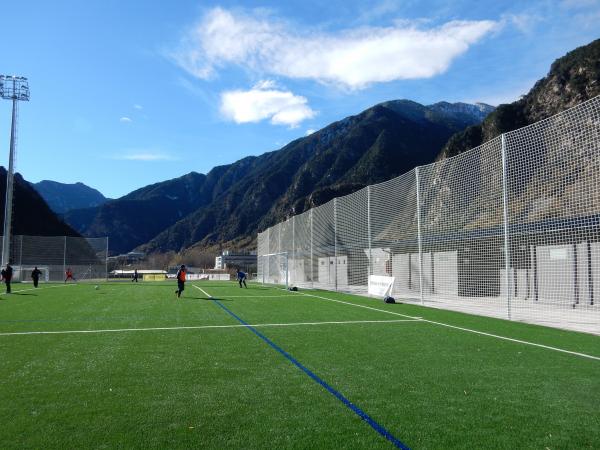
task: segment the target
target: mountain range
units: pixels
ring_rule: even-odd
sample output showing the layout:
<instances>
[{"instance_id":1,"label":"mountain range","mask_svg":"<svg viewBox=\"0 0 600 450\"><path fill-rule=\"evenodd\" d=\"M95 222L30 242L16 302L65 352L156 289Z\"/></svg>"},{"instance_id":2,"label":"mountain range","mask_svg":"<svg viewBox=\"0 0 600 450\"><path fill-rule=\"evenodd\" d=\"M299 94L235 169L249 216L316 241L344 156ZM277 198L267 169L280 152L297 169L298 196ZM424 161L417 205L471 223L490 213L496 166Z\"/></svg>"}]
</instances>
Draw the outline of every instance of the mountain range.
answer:
<instances>
[{"instance_id":1,"label":"mountain range","mask_svg":"<svg viewBox=\"0 0 600 450\"><path fill-rule=\"evenodd\" d=\"M37 183L32 183L32 187L42 196L50 208L56 213L61 214L71 210L99 206L109 200L97 190L90 187L80 182L72 184L61 183L54 181L44 180Z\"/></svg>"},{"instance_id":2,"label":"mountain range","mask_svg":"<svg viewBox=\"0 0 600 450\"><path fill-rule=\"evenodd\" d=\"M568 53L553 63L547 76L537 82L531 90L517 101L510 104L501 105L480 123L469 127L453 136L444 147L437 159L450 157L478 146L485 142L502 134L531 124L547 118L592 98L600 94L600 38L587 45L578 48Z\"/></svg>"},{"instance_id":3,"label":"mountain range","mask_svg":"<svg viewBox=\"0 0 600 450\"><path fill-rule=\"evenodd\" d=\"M576 49L553 63L547 76L535 84L531 91L516 102L493 109L490 105L440 102L427 107L405 99L385 102L334 123L308 136L291 142L280 150L244 158L232 164L216 167L206 174L192 172L183 176L141 188L122 197L96 206L68 210L64 214L64 220L85 236L109 236L111 253L119 253L136 248L148 252L180 251L185 249L221 246L231 248L252 248L257 232L285 218L326 202L334 197L351 193L367 185L389 179L420 165L447 158L472 148L498 135L543 119L600 94L600 39L586 46ZM65 199L65 205L72 205L71 199Z\"/></svg>"},{"instance_id":4,"label":"mountain range","mask_svg":"<svg viewBox=\"0 0 600 450\"><path fill-rule=\"evenodd\" d=\"M72 210L65 214L65 220L86 236L109 236L112 250L118 252L128 251L134 248L149 252L179 251L195 244L204 245L235 241L240 245L246 245L253 240L257 229L266 227L286 217L327 201L336 196L352 192L369 184L385 180L409 170L416 165L429 163L453 134L477 123L494 108L488 105L451 104L444 102L426 106L407 100L398 100L383 103L334 123L306 137L293 141L281 149L255 157L247 157L229 165L215 167L206 175L193 172L178 178L148 186L97 207Z\"/></svg>"},{"instance_id":5,"label":"mountain range","mask_svg":"<svg viewBox=\"0 0 600 450\"><path fill-rule=\"evenodd\" d=\"M80 236L80 234L67 224L60 220L34 188L17 173L14 177L13 204L12 227L12 233L16 235L49 236ZM5 195L7 171L4 167L0 167L0 223L4 223L5 205Z\"/></svg>"}]
</instances>

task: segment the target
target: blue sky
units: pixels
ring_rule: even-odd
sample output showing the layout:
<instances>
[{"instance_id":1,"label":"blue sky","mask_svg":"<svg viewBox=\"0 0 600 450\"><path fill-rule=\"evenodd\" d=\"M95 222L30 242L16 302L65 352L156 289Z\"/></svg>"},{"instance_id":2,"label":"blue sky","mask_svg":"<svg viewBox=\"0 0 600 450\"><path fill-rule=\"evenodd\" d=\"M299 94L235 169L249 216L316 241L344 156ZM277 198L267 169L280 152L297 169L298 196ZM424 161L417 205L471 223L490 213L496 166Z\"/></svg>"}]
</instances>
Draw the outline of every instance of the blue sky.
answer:
<instances>
[{"instance_id":1,"label":"blue sky","mask_svg":"<svg viewBox=\"0 0 600 450\"><path fill-rule=\"evenodd\" d=\"M363 2L349 0L268 2L123 0L25 1L4 3L0 38L0 74L28 76L32 101L21 104L17 168L30 182L48 179L69 183L81 181L114 198L148 184L176 177L192 171L207 173L212 167L280 148L292 140L386 100L407 98L429 105L440 100L497 103L514 101L547 73L550 63L570 50L600 37L600 0L512 1L433 1L387 0ZM0 164L6 166L9 140L10 102L0 102Z\"/></svg>"}]
</instances>

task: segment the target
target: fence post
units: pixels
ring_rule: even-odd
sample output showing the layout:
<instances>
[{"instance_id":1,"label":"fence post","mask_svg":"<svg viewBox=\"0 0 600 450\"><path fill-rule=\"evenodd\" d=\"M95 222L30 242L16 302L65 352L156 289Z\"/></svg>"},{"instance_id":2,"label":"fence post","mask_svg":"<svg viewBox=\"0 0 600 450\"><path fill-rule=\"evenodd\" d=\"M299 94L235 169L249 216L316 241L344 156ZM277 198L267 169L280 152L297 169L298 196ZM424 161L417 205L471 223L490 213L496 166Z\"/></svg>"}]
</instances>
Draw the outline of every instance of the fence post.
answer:
<instances>
[{"instance_id":1,"label":"fence post","mask_svg":"<svg viewBox=\"0 0 600 450\"><path fill-rule=\"evenodd\" d=\"M64 236L64 240L63 255L63 275L65 275L66 269L66 254L67 240L67 236Z\"/></svg>"},{"instance_id":2,"label":"fence post","mask_svg":"<svg viewBox=\"0 0 600 450\"><path fill-rule=\"evenodd\" d=\"M105 269L105 278L107 282L108 280L108 266L109 248L109 238L107 235L106 240L106 245L105 264L106 268Z\"/></svg>"},{"instance_id":3,"label":"fence post","mask_svg":"<svg viewBox=\"0 0 600 450\"><path fill-rule=\"evenodd\" d=\"M270 238L271 232L273 227L271 227L267 229L267 249L266 254L274 253L271 250L271 243ZM270 275L270 268L267 260L266 268L264 262L263 263L263 285L264 283L265 277L264 272L268 270Z\"/></svg>"},{"instance_id":4,"label":"fence post","mask_svg":"<svg viewBox=\"0 0 600 450\"><path fill-rule=\"evenodd\" d=\"M372 253L371 230L371 217L370 213L371 207L371 187L370 184L367 188L367 211L368 239L369 261L368 276L372 276Z\"/></svg>"},{"instance_id":5,"label":"fence post","mask_svg":"<svg viewBox=\"0 0 600 450\"><path fill-rule=\"evenodd\" d=\"M294 270L295 271L296 270L295 265L296 256L295 255L296 250L295 247L295 216L291 217L292 223L292 265L294 265L293 271ZM293 282L295 279L295 275L293 274L292 273L291 281ZM290 269L288 265L288 267L288 272Z\"/></svg>"},{"instance_id":6,"label":"fence post","mask_svg":"<svg viewBox=\"0 0 600 450\"><path fill-rule=\"evenodd\" d=\"M509 240L508 217L508 197L507 174L507 166L506 143L505 134L501 134L502 174L503 200L504 243L505 269L505 283L507 307L507 314L508 320L511 320L511 304L510 267Z\"/></svg>"},{"instance_id":7,"label":"fence post","mask_svg":"<svg viewBox=\"0 0 600 450\"><path fill-rule=\"evenodd\" d=\"M422 245L421 220L421 212L420 189L420 177L419 166L415 167L416 185L417 221L417 231L419 262L419 280L420 292L421 304L424 304L423 275L423 268ZM410 266L409 269L410 272Z\"/></svg>"},{"instance_id":8,"label":"fence post","mask_svg":"<svg viewBox=\"0 0 600 450\"><path fill-rule=\"evenodd\" d=\"M337 273L338 275L337 266L337 198L334 198L334 272L335 288L336 292L338 287L337 278Z\"/></svg>"},{"instance_id":9,"label":"fence post","mask_svg":"<svg viewBox=\"0 0 600 450\"><path fill-rule=\"evenodd\" d=\"M285 286L287 290L289 287L289 271L290 273L289 266L289 256L288 252L285 252L285 265L286 269L285 274Z\"/></svg>"},{"instance_id":10,"label":"fence post","mask_svg":"<svg viewBox=\"0 0 600 450\"><path fill-rule=\"evenodd\" d=\"M314 287L313 258L313 212L314 208L310 210L310 267L311 283L311 287L315 288Z\"/></svg>"},{"instance_id":11,"label":"fence post","mask_svg":"<svg viewBox=\"0 0 600 450\"><path fill-rule=\"evenodd\" d=\"M277 253L282 253L281 244L281 235L282 223L284 222L280 222L278 228L278 246Z\"/></svg>"},{"instance_id":12,"label":"fence post","mask_svg":"<svg viewBox=\"0 0 600 450\"><path fill-rule=\"evenodd\" d=\"M20 235L20 248L19 259L19 263L21 275L21 281L23 281L22 268L23 262L22 262L23 244L23 235Z\"/></svg>"}]
</instances>

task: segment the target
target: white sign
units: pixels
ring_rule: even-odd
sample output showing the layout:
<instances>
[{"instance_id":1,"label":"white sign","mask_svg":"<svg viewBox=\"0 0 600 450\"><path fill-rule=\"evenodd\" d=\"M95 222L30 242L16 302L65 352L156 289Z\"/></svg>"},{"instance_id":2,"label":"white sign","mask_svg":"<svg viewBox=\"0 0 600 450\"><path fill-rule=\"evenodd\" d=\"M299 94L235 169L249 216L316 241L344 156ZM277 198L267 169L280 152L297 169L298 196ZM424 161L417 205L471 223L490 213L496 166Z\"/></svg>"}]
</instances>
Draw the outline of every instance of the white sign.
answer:
<instances>
[{"instance_id":1,"label":"white sign","mask_svg":"<svg viewBox=\"0 0 600 450\"><path fill-rule=\"evenodd\" d=\"M549 251L549 258L552 260L566 260L568 257L568 249L566 248L550 248Z\"/></svg>"},{"instance_id":2,"label":"white sign","mask_svg":"<svg viewBox=\"0 0 600 450\"><path fill-rule=\"evenodd\" d=\"M395 279L395 277L384 276L374 275L370 275L368 285L368 294L381 297L392 296L392 290Z\"/></svg>"}]
</instances>

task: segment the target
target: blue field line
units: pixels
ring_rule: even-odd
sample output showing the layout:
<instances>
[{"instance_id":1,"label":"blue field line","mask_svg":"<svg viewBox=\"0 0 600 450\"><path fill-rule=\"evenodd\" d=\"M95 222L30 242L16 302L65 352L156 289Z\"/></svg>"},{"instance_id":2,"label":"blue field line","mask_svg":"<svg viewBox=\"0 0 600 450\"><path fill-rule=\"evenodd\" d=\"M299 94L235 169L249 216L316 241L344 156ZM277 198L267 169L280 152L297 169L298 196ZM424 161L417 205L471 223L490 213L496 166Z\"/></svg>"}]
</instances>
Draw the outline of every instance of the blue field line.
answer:
<instances>
[{"instance_id":1,"label":"blue field line","mask_svg":"<svg viewBox=\"0 0 600 450\"><path fill-rule=\"evenodd\" d=\"M212 298L213 301L229 314L250 330L257 336L287 359L293 364L330 393L356 414L382 436L391 442L395 447L406 450L410 450L408 447L372 418L365 412L355 405L339 392L332 387L309 369L303 365L291 355L238 316L224 305L216 299Z\"/></svg>"}]
</instances>

